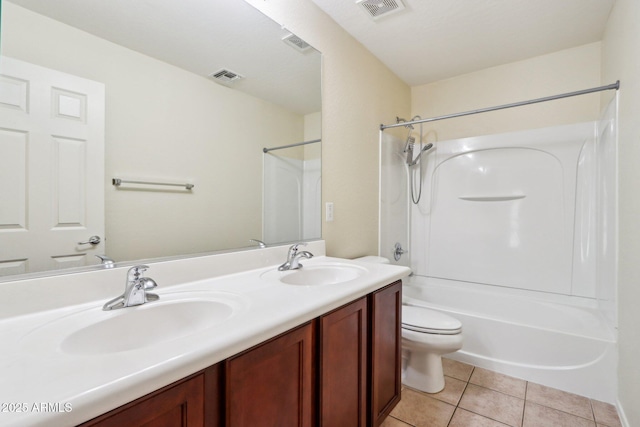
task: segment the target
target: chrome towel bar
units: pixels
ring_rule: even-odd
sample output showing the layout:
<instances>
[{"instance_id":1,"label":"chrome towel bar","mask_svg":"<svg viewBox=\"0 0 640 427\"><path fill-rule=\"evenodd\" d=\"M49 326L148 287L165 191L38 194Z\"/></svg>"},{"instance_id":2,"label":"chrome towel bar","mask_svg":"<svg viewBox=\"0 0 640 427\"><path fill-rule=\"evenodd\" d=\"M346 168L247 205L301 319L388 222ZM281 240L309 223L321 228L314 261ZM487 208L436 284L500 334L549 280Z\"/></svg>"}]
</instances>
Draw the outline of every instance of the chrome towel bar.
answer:
<instances>
[{"instance_id":1,"label":"chrome towel bar","mask_svg":"<svg viewBox=\"0 0 640 427\"><path fill-rule=\"evenodd\" d=\"M112 184L118 188L121 184L134 184L151 185L168 186L172 186L183 187L187 190L191 190L194 188L194 184L186 183L187 184L169 183L157 182L143 181L129 180L125 180L118 178L112 178Z\"/></svg>"}]
</instances>

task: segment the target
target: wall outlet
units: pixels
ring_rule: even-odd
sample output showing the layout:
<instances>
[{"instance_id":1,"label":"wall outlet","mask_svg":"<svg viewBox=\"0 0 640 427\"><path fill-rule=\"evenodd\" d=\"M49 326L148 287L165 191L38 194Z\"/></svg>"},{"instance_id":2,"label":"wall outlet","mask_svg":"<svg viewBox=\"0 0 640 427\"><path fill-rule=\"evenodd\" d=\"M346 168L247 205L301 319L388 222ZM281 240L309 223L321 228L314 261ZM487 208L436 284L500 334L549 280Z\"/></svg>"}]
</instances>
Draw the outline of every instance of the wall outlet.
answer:
<instances>
[{"instance_id":1,"label":"wall outlet","mask_svg":"<svg viewBox=\"0 0 640 427\"><path fill-rule=\"evenodd\" d=\"M326 216L326 222L330 222L333 221L334 217L334 206L333 202L326 202L325 206Z\"/></svg>"}]
</instances>

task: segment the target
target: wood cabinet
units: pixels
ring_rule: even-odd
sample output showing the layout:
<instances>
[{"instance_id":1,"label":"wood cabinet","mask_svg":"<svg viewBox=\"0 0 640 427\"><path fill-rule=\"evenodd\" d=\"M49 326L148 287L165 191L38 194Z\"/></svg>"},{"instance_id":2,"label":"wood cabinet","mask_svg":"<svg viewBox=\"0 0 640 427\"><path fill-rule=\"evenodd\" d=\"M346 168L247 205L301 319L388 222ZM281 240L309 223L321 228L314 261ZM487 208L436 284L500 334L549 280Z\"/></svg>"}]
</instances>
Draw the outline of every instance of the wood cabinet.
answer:
<instances>
[{"instance_id":1,"label":"wood cabinet","mask_svg":"<svg viewBox=\"0 0 640 427\"><path fill-rule=\"evenodd\" d=\"M367 364L368 320L367 297L358 300L321 317L319 323L320 346L319 353L319 418L320 426L336 426L365 427L367 418Z\"/></svg>"},{"instance_id":2,"label":"wood cabinet","mask_svg":"<svg viewBox=\"0 0 640 427\"><path fill-rule=\"evenodd\" d=\"M215 365L207 369L163 388L94 419L82 424L81 427L119 427L123 426L184 427L216 427L220 426L220 413L211 413L215 408L215 403L205 412L205 390L216 392L221 374L220 365Z\"/></svg>"},{"instance_id":3,"label":"wood cabinet","mask_svg":"<svg viewBox=\"0 0 640 427\"><path fill-rule=\"evenodd\" d=\"M401 282L399 281L359 299L215 365L85 423L83 427L139 426L168 427L312 427L352 427L379 426L399 401L401 388Z\"/></svg>"},{"instance_id":4,"label":"wood cabinet","mask_svg":"<svg viewBox=\"0 0 640 427\"><path fill-rule=\"evenodd\" d=\"M401 282L398 281L363 298L351 303L321 317L319 321L320 346L319 351L319 426L324 427L342 426L357 427L369 426L376 427L380 425L401 399Z\"/></svg>"},{"instance_id":5,"label":"wood cabinet","mask_svg":"<svg viewBox=\"0 0 640 427\"><path fill-rule=\"evenodd\" d=\"M370 391L371 406L370 419L370 426L378 427L400 400L401 396L401 331L402 293L401 280L390 285L371 294L370 299L371 322L370 359L371 366Z\"/></svg>"},{"instance_id":6,"label":"wood cabinet","mask_svg":"<svg viewBox=\"0 0 640 427\"><path fill-rule=\"evenodd\" d=\"M226 427L281 427L285 426L298 427L312 427L314 420L314 370L315 358L314 329L312 323L308 323L227 360L226 365Z\"/></svg>"}]
</instances>

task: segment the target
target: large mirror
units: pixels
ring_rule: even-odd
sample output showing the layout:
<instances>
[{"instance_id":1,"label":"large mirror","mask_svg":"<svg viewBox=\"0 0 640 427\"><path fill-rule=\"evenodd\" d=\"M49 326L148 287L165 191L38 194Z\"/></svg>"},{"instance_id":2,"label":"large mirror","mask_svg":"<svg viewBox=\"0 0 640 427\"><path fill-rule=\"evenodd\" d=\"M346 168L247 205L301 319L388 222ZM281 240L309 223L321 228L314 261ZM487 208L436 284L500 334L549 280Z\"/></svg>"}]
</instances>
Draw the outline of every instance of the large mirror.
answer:
<instances>
[{"instance_id":1,"label":"large mirror","mask_svg":"<svg viewBox=\"0 0 640 427\"><path fill-rule=\"evenodd\" d=\"M321 55L306 43L241 0L54 0L2 0L0 83L0 281L13 280L35 272L65 272L101 263L97 255L106 255L117 263L251 247L251 238L271 244L320 238L320 83Z\"/></svg>"}]
</instances>

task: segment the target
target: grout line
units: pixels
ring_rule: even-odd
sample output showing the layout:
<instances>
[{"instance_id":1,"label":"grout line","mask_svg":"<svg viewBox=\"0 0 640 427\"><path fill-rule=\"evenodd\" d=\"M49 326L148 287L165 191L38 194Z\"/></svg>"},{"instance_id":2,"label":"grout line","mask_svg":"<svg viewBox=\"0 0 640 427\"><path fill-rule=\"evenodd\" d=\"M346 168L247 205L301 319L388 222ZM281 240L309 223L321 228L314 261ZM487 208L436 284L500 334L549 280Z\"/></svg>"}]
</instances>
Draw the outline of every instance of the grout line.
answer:
<instances>
[{"instance_id":1,"label":"grout line","mask_svg":"<svg viewBox=\"0 0 640 427\"><path fill-rule=\"evenodd\" d=\"M470 383L470 384L483 389L498 393L502 395L517 399L523 401L525 401L525 399L521 397L515 396L511 394L503 392L503 391L493 389L485 386L472 383Z\"/></svg>"},{"instance_id":2,"label":"grout line","mask_svg":"<svg viewBox=\"0 0 640 427\"><path fill-rule=\"evenodd\" d=\"M514 427L507 424L504 422L488 416L487 415L481 414L470 409L464 408L460 408L460 409L479 416L481 417L495 422L508 427Z\"/></svg>"},{"instance_id":3,"label":"grout line","mask_svg":"<svg viewBox=\"0 0 640 427\"><path fill-rule=\"evenodd\" d=\"M529 383L529 381L525 381L525 389L524 402L523 406L522 413L521 425L524 426L525 416L526 409L527 405L527 398Z\"/></svg>"},{"instance_id":4,"label":"grout line","mask_svg":"<svg viewBox=\"0 0 640 427\"><path fill-rule=\"evenodd\" d=\"M447 427L449 427L458 408L462 409L459 405L469 385L470 381L471 378L476 367L472 365L468 365L472 367L471 371L466 381L464 381L465 385L463 390L456 404L453 412L447 424Z\"/></svg>"},{"instance_id":5,"label":"grout line","mask_svg":"<svg viewBox=\"0 0 640 427\"><path fill-rule=\"evenodd\" d=\"M593 419L592 419L597 426L597 421L595 415L595 411L593 405L592 399L589 398L589 404L590 406Z\"/></svg>"},{"instance_id":6,"label":"grout line","mask_svg":"<svg viewBox=\"0 0 640 427\"><path fill-rule=\"evenodd\" d=\"M403 420L390 415L388 416L392 418L393 418L402 423L403 424L404 424L411 427L415 427L414 425L407 422Z\"/></svg>"}]
</instances>

